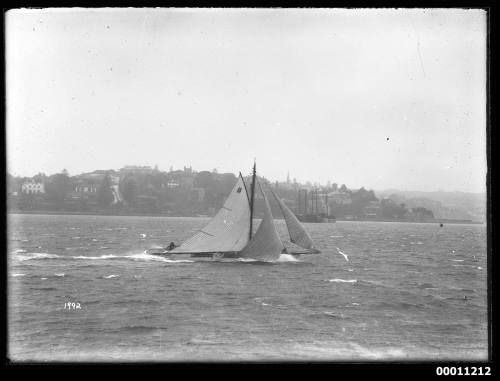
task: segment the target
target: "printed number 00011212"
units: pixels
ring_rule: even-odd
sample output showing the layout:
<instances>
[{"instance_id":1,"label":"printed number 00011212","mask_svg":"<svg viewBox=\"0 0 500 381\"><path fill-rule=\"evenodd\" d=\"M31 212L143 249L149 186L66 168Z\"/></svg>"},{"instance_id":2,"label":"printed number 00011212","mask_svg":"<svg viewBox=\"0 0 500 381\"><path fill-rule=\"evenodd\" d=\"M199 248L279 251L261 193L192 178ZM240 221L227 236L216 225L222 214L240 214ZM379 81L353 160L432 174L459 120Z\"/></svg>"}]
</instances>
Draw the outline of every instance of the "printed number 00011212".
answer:
<instances>
[{"instance_id":1,"label":"printed number 00011212","mask_svg":"<svg viewBox=\"0 0 500 381\"><path fill-rule=\"evenodd\" d=\"M453 367L455 366L448 367L446 366L442 367L440 366L436 368L436 373L439 377L440 375L449 376L447 375L456 376L454 375L463 376L461 375L469 376L467 375L475 376L479 376L483 375L487 376L491 375L491 368L487 366L482 368L481 366L477 367L473 366L474 367Z\"/></svg>"}]
</instances>

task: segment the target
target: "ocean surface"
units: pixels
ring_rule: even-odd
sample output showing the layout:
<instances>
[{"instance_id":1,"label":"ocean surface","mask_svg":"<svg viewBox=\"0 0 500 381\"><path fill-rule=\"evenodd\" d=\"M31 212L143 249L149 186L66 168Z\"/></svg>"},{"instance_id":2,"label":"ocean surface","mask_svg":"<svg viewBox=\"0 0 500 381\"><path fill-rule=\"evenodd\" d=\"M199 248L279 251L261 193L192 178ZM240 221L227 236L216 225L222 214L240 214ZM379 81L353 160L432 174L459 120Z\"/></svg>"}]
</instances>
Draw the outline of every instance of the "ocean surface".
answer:
<instances>
[{"instance_id":1,"label":"ocean surface","mask_svg":"<svg viewBox=\"0 0 500 381\"><path fill-rule=\"evenodd\" d=\"M294 361L397 360L487 360L486 225L419 224L415 223L346 222L304 225L323 254L295 258L285 254L274 264L239 259L221 260L184 258L176 260L145 254L146 249L165 246L172 241L181 242L203 226L209 219L190 218L45 215L11 215L8 220L8 357L14 361ZM277 229L286 239L284 222L276 220ZM68 309L74 302L78 309Z\"/></svg>"}]
</instances>

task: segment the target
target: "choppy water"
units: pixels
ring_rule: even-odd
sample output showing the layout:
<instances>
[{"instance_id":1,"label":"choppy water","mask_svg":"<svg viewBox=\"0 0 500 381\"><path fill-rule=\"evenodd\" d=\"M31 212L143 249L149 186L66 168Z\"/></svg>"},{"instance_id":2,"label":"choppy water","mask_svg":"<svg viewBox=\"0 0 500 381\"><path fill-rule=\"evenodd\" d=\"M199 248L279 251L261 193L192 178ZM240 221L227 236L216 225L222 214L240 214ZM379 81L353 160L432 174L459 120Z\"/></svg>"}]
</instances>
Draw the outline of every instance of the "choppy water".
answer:
<instances>
[{"instance_id":1,"label":"choppy water","mask_svg":"<svg viewBox=\"0 0 500 381\"><path fill-rule=\"evenodd\" d=\"M409 359L487 359L486 230L483 225L453 225L359 222L339 222L335 224L305 224L323 255L295 258L284 255L274 264L237 260L171 260L144 254L145 249L183 240L206 223L207 219L189 218L9 215L8 250L8 288L9 357L13 360L130 361L199 360L348 360ZM66 302L80 303L81 310L64 309ZM285 233L283 221L276 221L280 232Z\"/></svg>"}]
</instances>

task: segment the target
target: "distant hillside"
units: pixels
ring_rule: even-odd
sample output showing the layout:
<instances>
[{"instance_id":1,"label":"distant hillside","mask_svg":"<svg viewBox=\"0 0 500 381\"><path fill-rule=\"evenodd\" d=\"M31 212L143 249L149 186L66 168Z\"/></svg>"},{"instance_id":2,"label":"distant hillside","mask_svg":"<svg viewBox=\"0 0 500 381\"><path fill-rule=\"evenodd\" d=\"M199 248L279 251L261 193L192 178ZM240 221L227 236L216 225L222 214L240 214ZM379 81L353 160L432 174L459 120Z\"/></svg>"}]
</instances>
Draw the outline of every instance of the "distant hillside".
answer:
<instances>
[{"instance_id":1,"label":"distant hillside","mask_svg":"<svg viewBox=\"0 0 500 381\"><path fill-rule=\"evenodd\" d=\"M395 189L388 189L381 191L375 191L377 197L382 198L388 197L399 203L405 203L407 207L424 207L433 211L436 218L461 219L470 219L477 221L486 222L486 194L478 193L456 192L434 191L435 192L412 191L403 191Z\"/></svg>"},{"instance_id":2,"label":"distant hillside","mask_svg":"<svg viewBox=\"0 0 500 381\"><path fill-rule=\"evenodd\" d=\"M7 175L8 206L10 211L45 211L129 215L143 214L179 216L213 215L221 207L237 180L236 174L193 170L190 166L180 170L161 171L155 167L130 165L120 169L97 170L72 176L66 170L48 176L41 172L31 178ZM486 222L486 195L460 192L425 192L390 189L376 192L364 188L350 189L344 184L329 183L325 185L293 182L288 178L286 182L273 182L261 177L262 182L272 183L276 190L294 212L317 213L333 214L338 218L359 219L417 219L425 217L424 212L438 219L470 220L480 222ZM278 206L275 215L281 214ZM299 206L299 191L302 196Z\"/></svg>"}]
</instances>

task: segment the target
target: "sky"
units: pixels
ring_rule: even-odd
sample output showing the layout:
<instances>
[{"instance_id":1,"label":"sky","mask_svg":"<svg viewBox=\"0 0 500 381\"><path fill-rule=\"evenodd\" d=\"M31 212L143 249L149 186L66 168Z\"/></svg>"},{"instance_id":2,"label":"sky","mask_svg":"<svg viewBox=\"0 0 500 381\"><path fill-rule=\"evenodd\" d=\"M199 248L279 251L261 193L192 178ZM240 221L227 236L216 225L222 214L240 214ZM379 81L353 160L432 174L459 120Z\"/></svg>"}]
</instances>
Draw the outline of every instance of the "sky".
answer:
<instances>
[{"instance_id":1,"label":"sky","mask_svg":"<svg viewBox=\"0 0 500 381\"><path fill-rule=\"evenodd\" d=\"M10 10L6 15L7 171L13 175L32 176L40 172L50 175L65 168L73 175L98 169L118 169L126 165L158 165L160 170L183 168L249 174L255 157L259 174L271 180L285 181L288 173L299 182L346 184L350 188L485 192L486 172L486 12L481 10L439 9L89 9Z\"/></svg>"}]
</instances>

